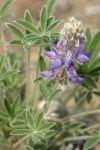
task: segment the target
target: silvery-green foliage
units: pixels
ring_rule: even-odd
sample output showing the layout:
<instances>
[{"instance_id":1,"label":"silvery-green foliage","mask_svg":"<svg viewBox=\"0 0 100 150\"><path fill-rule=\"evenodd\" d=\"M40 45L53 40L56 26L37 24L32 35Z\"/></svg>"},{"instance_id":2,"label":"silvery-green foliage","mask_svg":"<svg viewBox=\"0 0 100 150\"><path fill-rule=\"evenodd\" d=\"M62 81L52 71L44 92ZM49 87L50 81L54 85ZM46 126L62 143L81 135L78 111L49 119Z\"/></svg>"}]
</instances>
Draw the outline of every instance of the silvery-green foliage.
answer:
<instances>
[{"instance_id":1,"label":"silvery-green foliage","mask_svg":"<svg viewBox=\"0 0 100 150\"><path fill-rule=\"evenodd\" d=\"M42 140L46 140L46 136L47 138L49 131L50 133L50 129L56 124L53 122L45 122L43 123L44 112L40 112L40 114L36 117L34 118L32 113L31 113L30 109L27 109L26 112L26 117L25 126L19 126L19 125L18 121L13 122L12 121L11 126L15 128L16 129L12 131L11 134L12 135L18 135L16 136L21 135L28 135L28 137L31 137L34 143L36 143ZM16 127L19 127L17 130Z\"/></svg>"}]
</instances>

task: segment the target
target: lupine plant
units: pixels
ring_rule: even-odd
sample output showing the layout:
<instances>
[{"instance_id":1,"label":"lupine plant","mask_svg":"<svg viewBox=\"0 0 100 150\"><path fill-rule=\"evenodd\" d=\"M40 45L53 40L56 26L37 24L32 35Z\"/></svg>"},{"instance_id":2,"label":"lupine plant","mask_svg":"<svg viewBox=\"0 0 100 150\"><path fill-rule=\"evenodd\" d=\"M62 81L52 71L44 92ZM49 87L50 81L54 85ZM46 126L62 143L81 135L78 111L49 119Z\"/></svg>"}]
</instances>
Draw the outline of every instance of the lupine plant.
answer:
<instances>
[{"instance_id":1,"label":"lupine plant","mask_svg":"<svg viewBox=\"0 0 100 150\"><path fill-rule=\"evenodd\" d=\"M95 107L94 109L82 112L82 105L84 102L91 103L94 95L100 96L99 82L100 72L100 30L94 35L90 28L86 28L81 21L73 17L69 17L68 20L55 19L53 15L54 7L55 9L56 0L49 0L48 4L42 8L37 26L33 24L33 20L29 10L25 10L24 18L20 20L18 19L14 20L13 23L5 23L5 29L6 27L18 38L11 41L6 41L4 32L1 27L1 39L0 44L2 45L4 52L0 57L0 98L1 102L0 109L0 145L3 143L4 150L9 148L12 149L19 149L19 145L23 144L24 145L22 149L29 150L64 150L85 149L83 150L93 149L100 141L100 123L92 124L88 120L93 117L93 115L100 113L100 106ZM14 0L8 0L0 9L0 20L2 24L5 22L2 20L9 16L13 13L8 13L8 9ZM33 57L38 47L39 50L37 64L32 64L37 67L34 72L35 76L31 82L30 76L31 72L30 65L30 57ZM20 46L23 50L20 52L10 52L6 49L12 45L15 46ZM72 97L75 102L75 106L70 110L67 105L68 102ZM60 25L61 28L58 32L54 30ZM39 107L41 100L43 104L39 110ZM61 100L63 94L65 98ZM25 62L25 67L23 67Z\"/></svg>"}]
</instances>

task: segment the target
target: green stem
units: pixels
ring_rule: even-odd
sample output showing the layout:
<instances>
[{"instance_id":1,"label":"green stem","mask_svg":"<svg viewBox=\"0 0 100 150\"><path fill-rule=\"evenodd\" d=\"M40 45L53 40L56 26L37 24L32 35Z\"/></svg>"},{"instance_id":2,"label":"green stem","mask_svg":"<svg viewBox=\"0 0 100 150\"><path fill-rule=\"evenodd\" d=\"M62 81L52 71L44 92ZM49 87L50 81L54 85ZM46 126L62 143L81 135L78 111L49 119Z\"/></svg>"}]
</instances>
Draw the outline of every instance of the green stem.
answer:
<instances>
[{"instance_id":1,"label":"green stem","mask_svg":"<svg viewBox=\"0 0 100 150\"><path fill-rule=\"evenodd\" d=\"M39 52L38 58L38 62L36 70L36 79L38 77L39 71L39 61L42 51L42 47L41 45Z\"/></svg>"},{"instance_id":2,"label":"green stem","mask_svg":"<svg viewBox=\"0 0 100 150\"><path fill-rule=\"evenodd\" d=\"M14 149L24 141L31 136L29 135L27 135L25 136L13 145L13 147Z\"/></svg>"},{"instance_id":3,"label":"green stem","mask_svg":"<svg viewBox=\"0 0 100 150\"><path fill-rule=\"evenodd\" d=\"M25 103L26 101L26 106L28 106L28 101L30 93L30 51L29 49L27 56L27 67L26 80L27 80L26 83L26 96Z\"/></svg>"},{"instance_id":4,"label":"green stem","mask_svg":"<svg viewBox=\"0 0 100 150\"><path fill-rule=\"evenodd\" d=\"M100 109L95 109L97 110L92 110L84 112L77 114L67 116L62 119L58 119L54 118L51 119L57 123L62 124L67 122L71 120L72 119L78 119L82 118L86 116L93 115L99 113L100 113Z\"/></svg>"},{"instance_id":5,"label":"green stem","mask_svg":"<svg viewBox=\"0 0 100 150\"><path fill-rule=\"evenodd\" d=\"M84 129L82 129L82 132L90 132L88 131L93 130L99 128L100 128L100 123L99 123L97 124L96 124Z\"/></svg>"},{"instance_id":6,"label":"green stem","mask_svg":"<svg viewBox=\"0 0 100 150\"><path fill-rule=\"evenodd\" d=\"M81 113L68 116L61 120L63 123L71 119L80 118L90 115L91 115L95 114L100 113L100 109L95 109L97 110L93 110L84 112Z\"/></svg>"},{"instance_id":7,"label":"green stem","mask_svg":"<svg viewBox=\"0 0 100 150\"><path fill-rule=\"evenodd\" d=\"M92 136L88 136L90 135L86 136L78 136L66 138L65 138L61 141L66 142L77 141L90 139Z\"/></svg>"},{"instance_id":8,"label":"green stem","mask_svg":"<svg viewBox=\"0 0 100 150\"><path fill-rule=\"evenodd\" d=\"M33 108L35 112L36 105L38 100L39 94L39 90L36 84L34 86L34 90L33 97L34 95ZM36 70L36 79L38 77L39 73L39 61L42 51L42 47L41 45L39 52L38 58L38 62Z\"/></svg>"}]
</instances>

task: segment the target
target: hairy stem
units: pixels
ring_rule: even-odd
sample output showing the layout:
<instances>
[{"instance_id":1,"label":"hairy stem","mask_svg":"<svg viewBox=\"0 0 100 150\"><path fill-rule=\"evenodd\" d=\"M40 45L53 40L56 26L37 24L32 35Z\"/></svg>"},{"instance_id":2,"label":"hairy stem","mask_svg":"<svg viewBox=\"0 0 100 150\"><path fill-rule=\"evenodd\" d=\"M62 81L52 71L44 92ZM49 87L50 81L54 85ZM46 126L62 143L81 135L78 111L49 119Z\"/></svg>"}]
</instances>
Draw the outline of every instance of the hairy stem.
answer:
<instances>
[{"instance_id":1,"label":"hairy stem","mask_svg":"<svg viewBox=\"0 0 100 150\"><path fill-rule=\"evenodd\" d=\"M77 141L90 139L92 136L88 136L90 135L86 136L78 136L65 138L61 141L66 142Z\"/></svg>"},{"instance_id":2,"label":"hairy stem","mask_svg":"<svg viewBox=\"0 0 100 150\"><path fill-rule=\"evenodd\" d=\"M82 129L82 132L87 132L91 130L93 130L99 128L100 128L100 123L99 123L97 124L96 124L84 129Z\"/></svg>"},{"instance_id":3,"label":"hairy stem","mask_svg":"<svg viewBox=\"0 0 100 150\"><path fill-rule=\"evenodd\" d=\"M34 90L33 97L34 95L33 108L35 112L37 102L39 97L39 90L36 84L34 86ZM38 58L38 62L36 70L36 79L38 77L39 73L39 61L42 51L42 46L41 46L39 51Z\"/></svg>"},{"instance_id":4,"label":"hairy stem","mask_svg":"<svg viewBox=\"0 0 100 150\"><path fill-rule=\"evenodd\" d=\"M27 135L25 136L13 145L14 150L17 146L18 146L24 141L31 136L29 135Z\"/></svg>"},{"instance_id":5,"label":"hairy stem","mask_svg":"<svg viewBox=\"0 0 100 150\"><path fill-rule=\"evenodd\" d=\"M25 103L26 101L26 106L28 106L28 101L30 93L29 94L30 90L30 51L29 49L27 56L27 67L26 80L27 80L26 83L26 96Z\"/></svg>"},{"instance_id":6,"label":"hairy stem","mask_svg":"<svg viewBox=\"0 0 100 150\"><path fill-rule=\"evenodd\" d=\"M77 114L71 115L64 118L62 120L63 123L71 119L73 119L78 118L76 119L80 118L91 115L95 114L100 113L100 109L96 109L94 110L88 111Z\"/></svg>"}]
</instances>

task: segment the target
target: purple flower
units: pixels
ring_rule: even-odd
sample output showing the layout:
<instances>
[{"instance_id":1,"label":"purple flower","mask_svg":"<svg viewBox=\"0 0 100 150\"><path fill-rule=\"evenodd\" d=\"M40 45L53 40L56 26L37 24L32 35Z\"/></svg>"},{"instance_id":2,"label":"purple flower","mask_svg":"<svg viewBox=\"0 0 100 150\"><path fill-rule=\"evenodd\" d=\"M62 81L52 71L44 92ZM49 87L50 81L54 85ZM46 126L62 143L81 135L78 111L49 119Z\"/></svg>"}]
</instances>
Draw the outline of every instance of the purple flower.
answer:
<instances>
[{"instance_id":1,"label":"purple flower","mask_svg":"<svg viewBox=\"0 0 100 150\"><path fill-rule=\"evenodd\" d=\"M76 71L75 68L78 63L77 62L85 63L89 61L89 58L91 54L90 52L84 52L86 41L86 37L85 35L83 26L81 21L77 21L75 18L71 17L69 20L69 22L65 24L63 29L61 31L61 40L56 44L58 45L52 44L52 51L45 52L45 55L49 57L50 59L50 71L45 71L41 72L41 75L47 78L56 78L60 81L59 82L63 80L66 84L65 80L66 80L74 84L77 84L82 82L83 80L82 78L78 76Z\"/></svg>"},{"instance_id":2,"label":"purple flower","mask_svg":"<svg viewBox=\"0 0 100 150\"><path fill-rule=\"evenodd\" d=\"M78 84L82 82L83 80L81 77L77 76L77 74L75 70L69 70L71 71L67 71L67 76L69 81L74 84Z\"/></svg>"},{"instance_id":3,"label":"purple flower","mask_svg":"<svg viewBox=\"0 0 100 150\"><path fill-rule=\"evenodd\" d=\"M41 75L45 77L46 78L55 78L57 74L57 71L54 69L50 70L52 71L45 71L41 72Z\"/></svg>"},{"instance_id":4,"label":"purple flower","mask_svg":"<svg viewBox=\"0 0 100 150\"><path fill-rule=\"evenodd\" d=\"M84 63L89 61L89 58L91 54L90 52L84 52L85 45L80 45L80 47L73 51L73 57L74 57L80 62Z\"/></svg>"}]
</instances>

